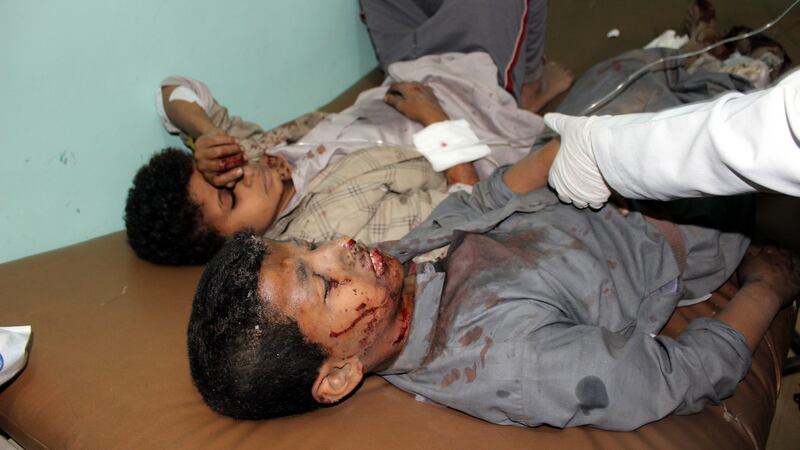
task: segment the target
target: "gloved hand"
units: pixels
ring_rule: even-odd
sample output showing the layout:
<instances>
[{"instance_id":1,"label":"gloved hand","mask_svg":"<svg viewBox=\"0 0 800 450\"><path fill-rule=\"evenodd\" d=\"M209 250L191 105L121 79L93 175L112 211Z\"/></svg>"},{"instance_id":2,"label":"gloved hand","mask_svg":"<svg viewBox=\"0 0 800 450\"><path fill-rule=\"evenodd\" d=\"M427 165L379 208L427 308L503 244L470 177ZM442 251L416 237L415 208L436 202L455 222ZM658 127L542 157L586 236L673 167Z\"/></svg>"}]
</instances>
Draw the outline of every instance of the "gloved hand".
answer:
<instances>
[{"instance_id":1,"label":"gloved hand","mask_svg":"<svg viewBox=\"0 0 800 450\"><path fill-rule=\"evenodd\" d=\"M593 126L601 117L575 117L557 113L549 113L544 116L545 124L561 135L561 141L560 148L549 171L548 179L549 183L556 191L560 200L566 203L572 203L579 208L591 207L597 209L601 208L611 195L610 191L599 170L591 144L590 133Z\"/></svg>"}]
</instances>

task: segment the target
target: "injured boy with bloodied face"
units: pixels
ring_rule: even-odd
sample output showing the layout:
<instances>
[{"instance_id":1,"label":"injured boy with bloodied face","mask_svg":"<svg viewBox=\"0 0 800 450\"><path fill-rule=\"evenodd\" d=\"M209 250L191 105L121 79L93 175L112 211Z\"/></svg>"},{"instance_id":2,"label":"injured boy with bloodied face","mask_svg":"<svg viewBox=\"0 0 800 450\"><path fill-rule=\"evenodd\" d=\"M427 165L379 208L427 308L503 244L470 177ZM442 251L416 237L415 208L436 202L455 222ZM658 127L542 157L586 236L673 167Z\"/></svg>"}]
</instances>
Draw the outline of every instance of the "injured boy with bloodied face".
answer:
<instances>
[{"instance_id":1,"label":"injured boy with bloodied face","mask_svg":"<svg viewBox=\"0 0 800 450\"><path fill-rule=\"evenodd\" d=\"M532 113L570 86L572 75L566 68L543 59L546 10L545 1L521 2L517 0L428 2L422 8L416 0L390 1L362 1L360 7L387 82L361 94L353 106L330 116L317 111L270 131L229 113L203 82L185 77L167 77L157 91L157 106L167 132L178 133L194 154L172 148L158 153L139 171L128 195L125 216L129 244L140 257L160 264L204 264L234 232L248 227L270 239L299 238L317 242L345 234L370 243L399 239L423 220L448 193L449 184L472 184L476 179L488 177L496 167L520 160L544 129L543 118ZM470 122L478 139L491 145L491 155L476 156L440 174L433 170L412 145L416 131L447 117ZM389 82L419 82L443 100L434 110L445 117L414 113L416 89L388 86ZM429 31L422 36L416 31L423 27Z\"/></svg>"},{"instance_id":2,"label":"injured boy with bloodied face","mask_svg":"<svg viewBox=\"0 0 800 450\"><path fill-rule=\"evenodd\" d=\"M216 103L205 85L196 80L169 77L162 88L164 99L189 84L210 99L209 113L196 104L183 101L161 101L170 118L180 123L203 123L192 135L181 133L188 145L193 145L194 154L172 148L157 153L137 172L126 203L125 220L129 243L139 257L161 264L204 264L236 231L249 228L269 239L299 238L319 242L341 234L351 235L370 243L398 239L425 218L448 193L448 185L473 185L481 175L488 176L497 165L521 159L541 129L541 119L506 102L493 109L491 122L511 124L512 133L502 132L497 142L522 140L522 147L497 146L499 157L474 158L434 169L411 144L415 132L438 122L447 122L448 116L430 87L417 83L392 83L392 95L382 96L387 87L373 89L351 108L326 120L323 113L312 113L268 132L237 117L229 117L225 108ZM506 95L499 86L492 86L489 93Z\"/></svg>"},{"instance_id":3,"label":"injured boy with bloodied face","mask_svg":"<svg viewBox=\"0 0 800 450\"><path fill-rule=\"evenodd\" d=\"M700 199L691 222L656 222L633 207L627 215L609 206L597 212L560 204L552 192L529 183L530 171L521 170L536 154L478 184L472 193L451 194L428 219L401 240L369 248L346 237L315 246L301 241L276 242L245 232L234 237L208 265L198 287L188 329L188 347L192 379L208 404L222 414L245 419L261 419L301 413L345 400L368 374L378 374L399 388L496 424L569 426L590 425L612 430L629 430L671 414L691 414L730 395L750 366L751 354L776 313L800 293L800 265L795 255L773 248L750 248L746 235L713 226L713 222L740 223L749 212L747 199ZM738 266L741 290L715 318L697 318L675 339L656 335L681 300L698 298L720 286ZM707 221L693 220L707 212Z\"/></svg>"}]
</instances>

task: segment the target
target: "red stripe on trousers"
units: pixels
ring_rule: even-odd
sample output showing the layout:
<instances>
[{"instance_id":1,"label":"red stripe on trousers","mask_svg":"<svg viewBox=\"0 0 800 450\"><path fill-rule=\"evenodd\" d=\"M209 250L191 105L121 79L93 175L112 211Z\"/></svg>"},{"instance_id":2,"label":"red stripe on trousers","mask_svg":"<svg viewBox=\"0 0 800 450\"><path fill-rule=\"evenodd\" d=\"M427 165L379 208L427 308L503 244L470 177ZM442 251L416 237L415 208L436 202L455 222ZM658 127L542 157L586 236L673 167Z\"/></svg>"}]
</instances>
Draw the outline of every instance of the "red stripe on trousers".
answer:
<instances>
[{"instance_id":1,"label":"red stripe on trousers","mask_svg":"<svg viewBox=\"0 0 800 450\"><path fill-rule=\"evenodd\" d=\"M511 75L518 61L521 47L526 30L529 11L529 0L525 0L525 8L522 20L522 25L518 35L512 59L506 69L505 76L505 88L508 92L513 94L514 88L514 83Z\"/></svg>"}]
</instances>

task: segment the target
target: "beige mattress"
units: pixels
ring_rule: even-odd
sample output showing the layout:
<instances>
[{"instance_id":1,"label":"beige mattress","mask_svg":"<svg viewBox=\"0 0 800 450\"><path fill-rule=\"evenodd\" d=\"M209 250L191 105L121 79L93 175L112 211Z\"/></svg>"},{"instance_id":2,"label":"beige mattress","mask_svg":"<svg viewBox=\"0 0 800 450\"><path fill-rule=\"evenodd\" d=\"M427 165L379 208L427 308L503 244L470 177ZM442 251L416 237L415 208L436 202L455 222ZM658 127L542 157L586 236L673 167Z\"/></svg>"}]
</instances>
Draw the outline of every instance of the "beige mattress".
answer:
<instances>
[{"instance_id":1,"label":"beige mattress","mask_svg":"<svg viewBox=\"0 0 800 450\"><path fill-rule=\"evenodd\" d=\"M189 448L463 448L704 448L763 448L776 402L780 367L786 353L795 312L786 310L775 322L753 358L753 367L733 397L694 416L673 416L631 432L608 432L589 428L561 429L542 427L531 429L492 425L447 408L419 402L377 377L370 377L355 396L340 406L297 417L261 422L240 422L218 415L207 408L192 385L188 368L185 333L194 289L201 272L201 267L158 267L137 259L125 242L125 233L116 233L67 248L0 265L0 322L4 325L31 324L34 330L28 367L11 383L0 390L0 428L28 449ZM678 310L664 332L673 335L694 317L714 314L736 290L730 283L704 303Z\"/></svg>"}]
</instances>

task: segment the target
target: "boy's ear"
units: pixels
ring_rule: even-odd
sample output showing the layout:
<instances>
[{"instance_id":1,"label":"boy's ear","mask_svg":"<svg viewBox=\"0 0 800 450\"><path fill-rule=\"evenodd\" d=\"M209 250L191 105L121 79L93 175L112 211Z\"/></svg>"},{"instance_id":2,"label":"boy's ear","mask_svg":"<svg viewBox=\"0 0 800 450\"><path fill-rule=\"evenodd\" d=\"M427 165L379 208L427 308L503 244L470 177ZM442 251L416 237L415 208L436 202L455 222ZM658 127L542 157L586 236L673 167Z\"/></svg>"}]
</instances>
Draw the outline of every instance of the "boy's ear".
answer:
<instances>
[{"instance_id":1,"label":"boy's ear","mask_svg":"<svg viewBox=\"0 0 800 450\"><path fill-rule=\"evenodd\" d=\"M337 402L344 398L356 388L363 378L363 365L359 358L354 356L343 360L326 360L320 368L318 376L312 387L312 396L318 403L328 404Z\"/></svg>"}]
</instances>

